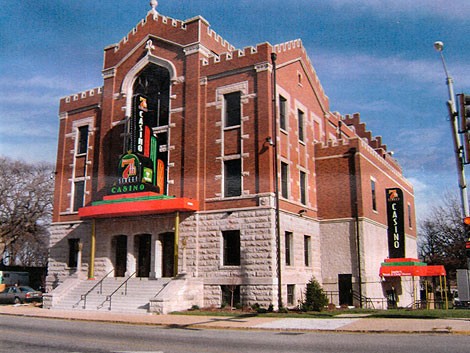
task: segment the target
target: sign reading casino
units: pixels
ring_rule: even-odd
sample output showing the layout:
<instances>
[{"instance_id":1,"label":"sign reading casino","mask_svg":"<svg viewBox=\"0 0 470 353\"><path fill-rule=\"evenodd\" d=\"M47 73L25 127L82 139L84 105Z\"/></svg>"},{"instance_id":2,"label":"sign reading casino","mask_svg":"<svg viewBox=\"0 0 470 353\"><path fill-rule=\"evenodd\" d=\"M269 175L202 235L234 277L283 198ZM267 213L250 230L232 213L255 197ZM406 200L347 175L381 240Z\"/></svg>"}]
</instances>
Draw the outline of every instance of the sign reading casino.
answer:
<instances>
[{"instance_id":1,"label":"sign reading casino","mask_svg":"<svg viewBox=\"0 0 470 353\"><path fill-rule=\"evenodd\" d=\"M401 189L397 188L386 189L387 211L388 237L389 258L405 258L405 239L404 226L405 222L404 217L404 210L403 193Z\"/></svg>"},{"instance_id":2,"label":"sign reading casino","mask_svg":"<svg viewBox=\"0 0 470 353\"><path fill-rule=\"evenodd\" d=\"M129 152L120 157L117 172L117 177L108 192L113 195L117 194L141 192L148 191L160 194L164 194L164 179L165 167L163 161L158 159L158 149L157 138L153 135L152 130L148 122L148 99L143 95L139 94L134 97L133 104L133 112L129 122Z\"/></svg>"}]
</instances>

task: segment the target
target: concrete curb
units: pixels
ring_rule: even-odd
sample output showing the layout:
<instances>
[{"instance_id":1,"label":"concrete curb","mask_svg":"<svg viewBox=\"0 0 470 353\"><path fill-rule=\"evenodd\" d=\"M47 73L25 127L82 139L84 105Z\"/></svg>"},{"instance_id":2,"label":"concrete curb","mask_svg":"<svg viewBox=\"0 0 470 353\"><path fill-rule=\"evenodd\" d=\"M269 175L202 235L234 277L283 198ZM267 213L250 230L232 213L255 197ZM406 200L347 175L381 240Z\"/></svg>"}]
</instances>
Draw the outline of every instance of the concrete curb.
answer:
<instances>
[{"instance_id":1,"label":"concrete curb","mask_svg":"<svg viewBox=\"0 0 470 353\"><path fill-rule=\"evenodd\" d=\"M269 318L256 316L250 317L225 317L182 315L164 315L112 313L89 311L65 311L53 310L24 306L17 307L11 306L0 306L0 315L4 315L69 320L73 321L106 322L120 324L143 325L151 325L177 329L217 329L271 331L284 332L350 333L389 334L441 334L470 335L470 319L384 319L359 317L355 318L322 319L308 318Z\"/></svg>"}]
</instances>

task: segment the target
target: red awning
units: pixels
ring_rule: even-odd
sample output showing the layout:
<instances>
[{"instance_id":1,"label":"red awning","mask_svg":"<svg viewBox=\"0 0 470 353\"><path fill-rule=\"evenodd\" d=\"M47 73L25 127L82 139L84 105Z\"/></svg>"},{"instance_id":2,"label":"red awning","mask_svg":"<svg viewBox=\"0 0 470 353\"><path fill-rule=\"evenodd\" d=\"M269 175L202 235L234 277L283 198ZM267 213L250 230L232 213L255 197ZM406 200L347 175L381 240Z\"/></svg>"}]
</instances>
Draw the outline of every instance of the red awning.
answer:
<instances>
[{"instance_id":1,"label":"red awning","mask_svg":"<svg viewBox=\"0 0 470 353\"><path fill-rule=\"evenodd\" d=\"M406 258L401 259L387 259L382 264L380 268L380 277L390 277L413 276L425 277L440 276L445 276L446 272L444 266L440 265L429 265L416 259Z\"/></svg>"},{"instance_id":2,"label":"red awning","mask_svg":"<svg viewBox=\"0 0 470 353\"><path fill-rule=\"evenodd\" d=\"M183 212L193 212L199 210L199 203L195 200L187 198L163 198L165 199L148 198L140 199L126 198L117 200L116 199L95 203L90 206L84 207L79 209L79 215L81 219L98 218L124 217L129 216L139 216L144 215L170 213L178 211Z\"/></svg>"}]
</instances>

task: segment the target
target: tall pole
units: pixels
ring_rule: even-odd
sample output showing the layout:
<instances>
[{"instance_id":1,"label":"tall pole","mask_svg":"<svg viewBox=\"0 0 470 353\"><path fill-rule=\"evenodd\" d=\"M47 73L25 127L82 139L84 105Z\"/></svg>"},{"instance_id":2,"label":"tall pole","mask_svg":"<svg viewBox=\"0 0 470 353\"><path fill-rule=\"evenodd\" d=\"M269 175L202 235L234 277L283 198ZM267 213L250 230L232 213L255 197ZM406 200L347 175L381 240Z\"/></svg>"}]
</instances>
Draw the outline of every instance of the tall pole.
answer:
<instances>
[{"instance_id":1,"label":"tall pole","mask_svg":"<svg viewBox=\"0 0 470 353\"><path fill-rule=\"evenodd\" d=\"M275 187L276 213L275 217L276 221L276 248L278 291L278 311L283 307L282 295L281 262L281 242L280 219L280 202L279 191L278 168L278 159L277 136L277 111L276 107L277 101L277 90L276 65L277 53L271 53L271 58L273 69L272 98L273 110L273 134L274 162L274 172L275 174L274 179Z\"/></svg>"},{"instance_id":2,"label":"tall pole","mask_svg":"<svg viewBox=\"0 0 470 353\"><path fill-rule=\"evenodd\" d=\"M443 53L443 49L444 45L443 42L438 41L434 43L434 48L439 52L445 73L446 77L446 83L448 87L449 101L448 99L447 104L449 111L454 147L455 153L458 177L461 198L463 218L470 216L469 210L467 189L464 169L463 154L463 149L461 143L459 134L457 117L458 115L456 107L453 85L453 80L448 71L447 68Z\"/></svg>"}]
</instances>

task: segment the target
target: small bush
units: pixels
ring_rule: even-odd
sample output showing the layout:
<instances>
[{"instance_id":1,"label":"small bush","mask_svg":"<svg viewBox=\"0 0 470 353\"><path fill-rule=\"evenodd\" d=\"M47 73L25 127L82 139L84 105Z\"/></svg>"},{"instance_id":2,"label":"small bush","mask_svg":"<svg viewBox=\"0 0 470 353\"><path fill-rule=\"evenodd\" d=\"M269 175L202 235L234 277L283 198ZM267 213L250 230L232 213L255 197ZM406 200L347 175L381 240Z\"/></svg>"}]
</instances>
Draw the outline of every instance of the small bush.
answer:
<instances>
[{"instance_id":1,"label":"small bush","mask_svg":"<svg viewBox=\"0 0 470 353\"><path fill-rule=\"evenodd\" d=\"M305 299L302 305L302 311L322 311L325 306L328 305L328 298L319 283L314 277L307 284L305 294Z\"/></svg>"}]
</instances>

